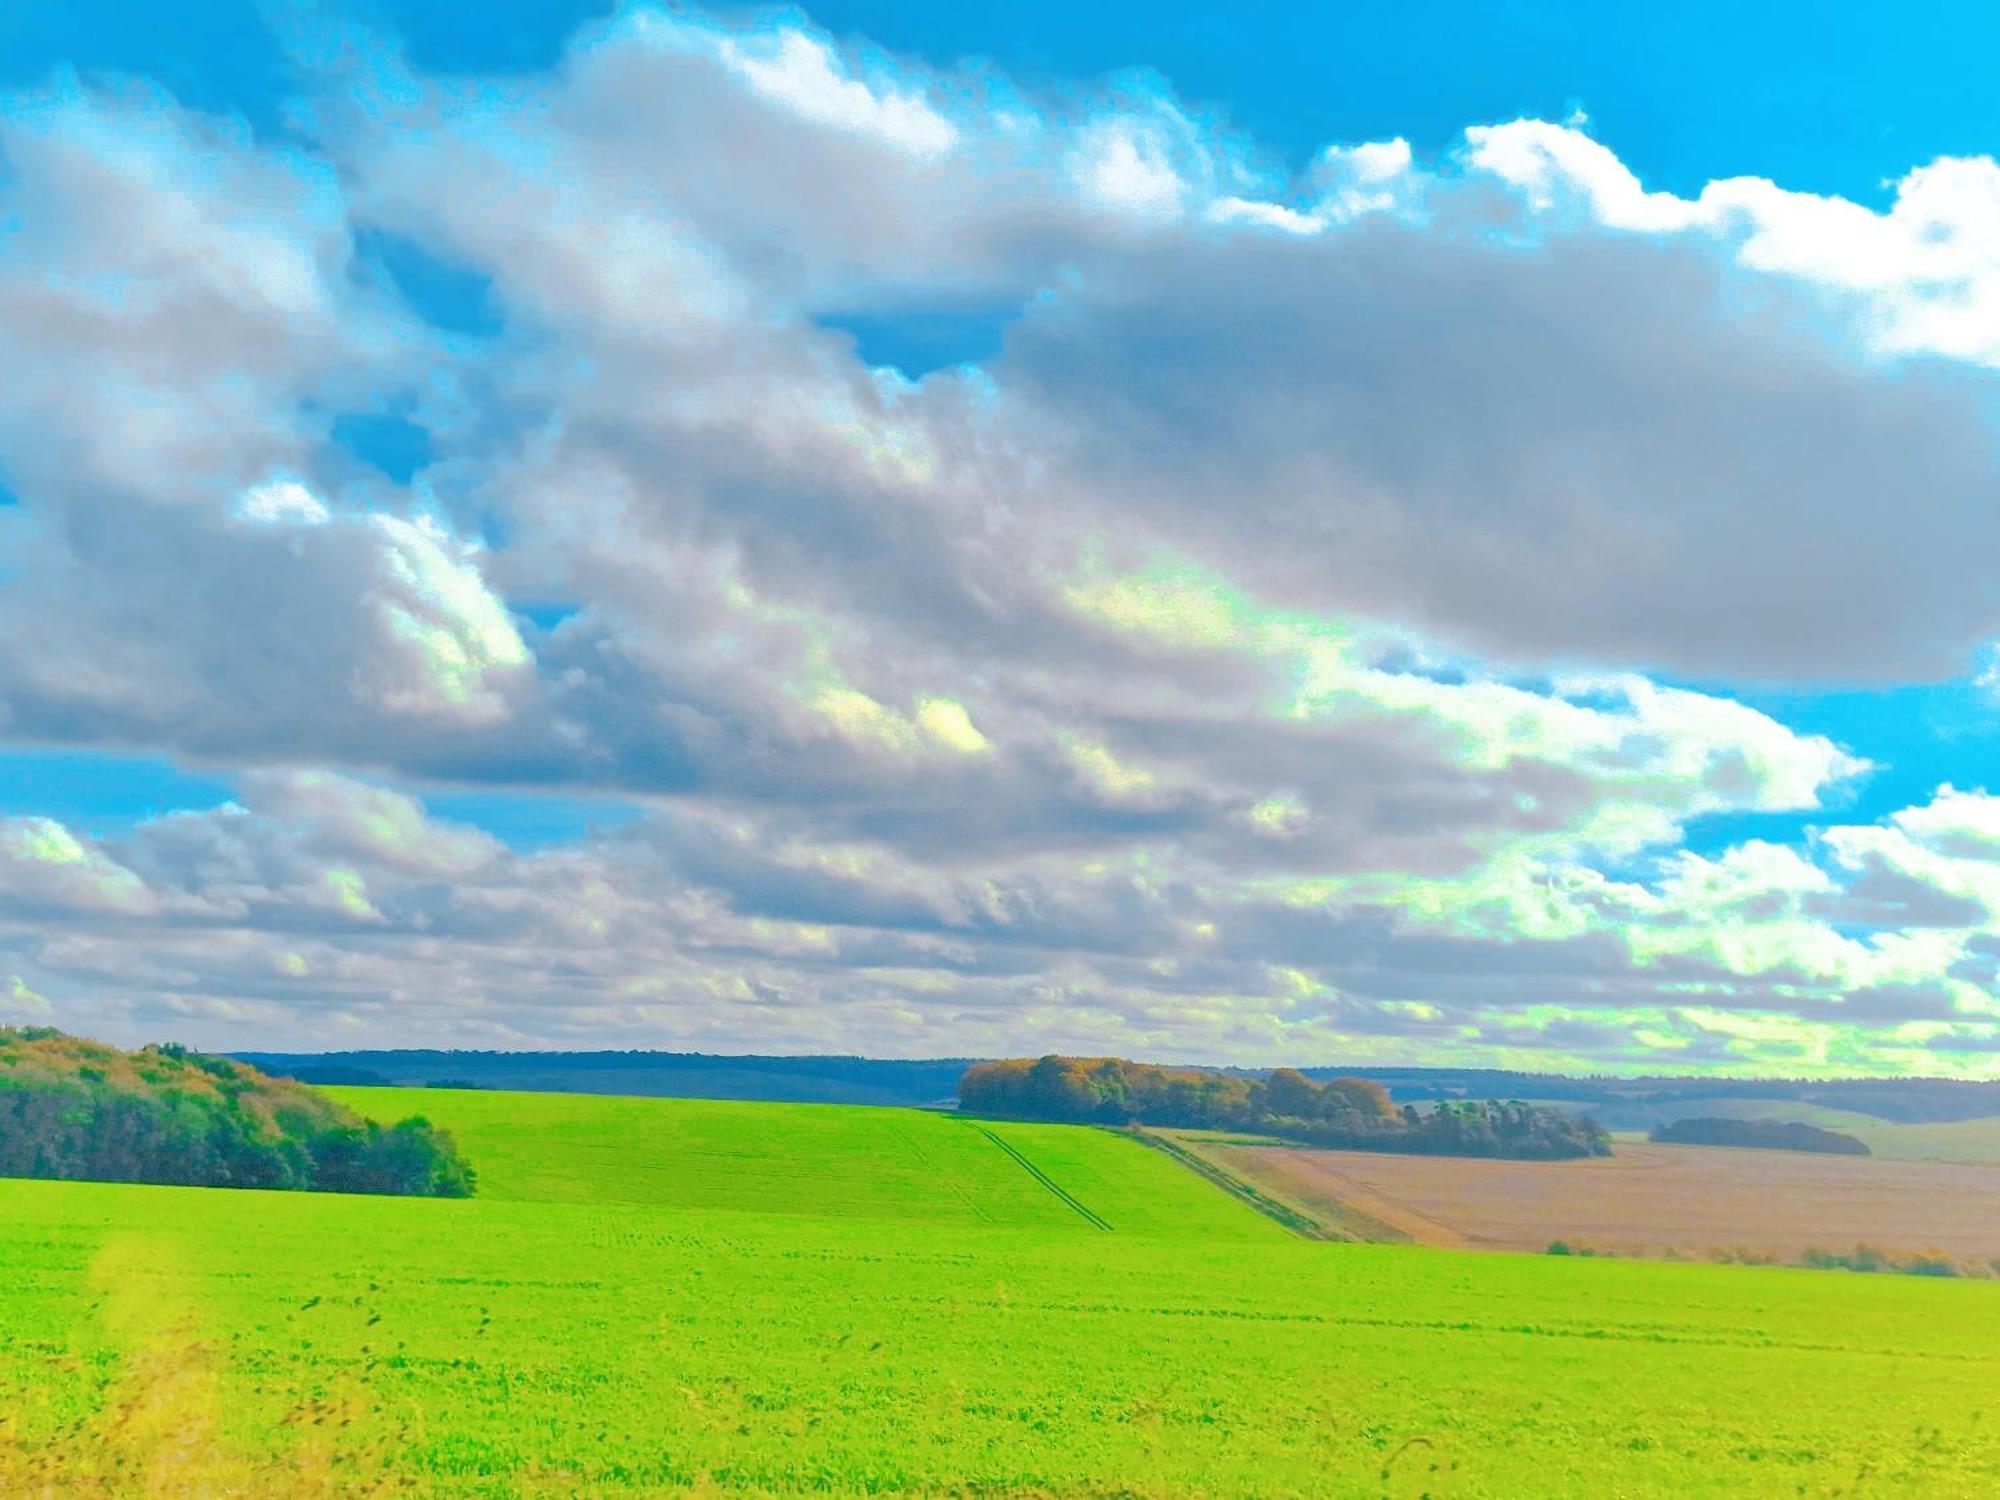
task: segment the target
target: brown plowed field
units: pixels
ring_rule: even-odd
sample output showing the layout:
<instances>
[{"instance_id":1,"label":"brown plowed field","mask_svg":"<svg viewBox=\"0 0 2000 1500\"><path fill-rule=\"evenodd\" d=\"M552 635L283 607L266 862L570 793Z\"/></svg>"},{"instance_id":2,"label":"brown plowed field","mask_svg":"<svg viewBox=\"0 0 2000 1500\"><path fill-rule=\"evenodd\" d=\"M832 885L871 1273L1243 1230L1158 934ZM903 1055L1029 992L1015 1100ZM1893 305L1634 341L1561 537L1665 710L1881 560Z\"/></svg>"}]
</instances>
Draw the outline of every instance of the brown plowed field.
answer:
<instances>
[{"instance_id":1,"label":"brown plowed field","mask_svg":"<svg viewBox=\"0 0 2000 1500\"><path fill-rule=\"evenodd\" d=\"M1479 1160L1208 1143L1201 1149L1234 1173L1311 1211L1356 1210L1428 1244L1541 1252L1554 1240L1620 1253L1708 1255L1739 1250L1790 1261L1809 1248L1844 1251L1864 1243L1890 1252L1942 1251L1957 1259L1983 1263L2000 1255L2000 1166L1894 1161L1788 1152L1620 1143L1613 1157L1552 1163Z\"/></svg>"}]
</instances>

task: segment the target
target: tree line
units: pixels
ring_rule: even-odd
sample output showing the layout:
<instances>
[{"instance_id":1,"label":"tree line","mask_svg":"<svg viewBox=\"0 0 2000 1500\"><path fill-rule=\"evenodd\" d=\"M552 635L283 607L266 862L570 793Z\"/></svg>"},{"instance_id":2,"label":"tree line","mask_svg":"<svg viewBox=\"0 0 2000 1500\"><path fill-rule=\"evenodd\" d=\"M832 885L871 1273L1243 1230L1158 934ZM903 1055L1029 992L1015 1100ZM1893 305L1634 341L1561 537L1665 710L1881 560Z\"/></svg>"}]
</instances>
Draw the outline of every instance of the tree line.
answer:
<instances>
[{"instance_id":1,"label":"tree line","mask_svg":"<svg viewBox=\"0 0 2000 1500\"><path fill-rule=\"evenodd\" d=\"M1609 1138L1595 1122L1556 1109L1514 1101L1445 1101L1428 1110L1397 1108L1379 1084L1353 1077L1317 1082L1288 1067L1263 1076L1163 1067L1115 1058L1048 1057L975 1063L960 1080L959 1102L968 1111L1019 1118L1083 1123L1247 1130L1326 1147L1463 1156L1556 1159L1609 1154Z\"/></svg>"},{"instance_id":2,"label":"tree line","mask_svg":"<svg viewBox=\"0 0 2000 1500\"><path fill-rule=\"evenodd\" d=\"M165 1044L128 1052L64 1035L50 1028L0 1029L0 1176L453 1197L470 1196L477 1179L448 1134L417 1118L384 1128L299 1083L269 1078L246 1064Z\"/></svg>"},{"instance_id":3,"label":"tree line","mask_svg":"<svg viewBox=\"0 0 2000 1500\"><path fill-rule=\"evenodd\" d=\"M1742 1147L1865 1156L1873 1154L1867 1144L1855 1136L1803 1123L1764 1119L1702 1118L1684 1119L1656 1127L1650 1133L1651 1141L1663 1143Z\"/></svg>"}]
</instances>

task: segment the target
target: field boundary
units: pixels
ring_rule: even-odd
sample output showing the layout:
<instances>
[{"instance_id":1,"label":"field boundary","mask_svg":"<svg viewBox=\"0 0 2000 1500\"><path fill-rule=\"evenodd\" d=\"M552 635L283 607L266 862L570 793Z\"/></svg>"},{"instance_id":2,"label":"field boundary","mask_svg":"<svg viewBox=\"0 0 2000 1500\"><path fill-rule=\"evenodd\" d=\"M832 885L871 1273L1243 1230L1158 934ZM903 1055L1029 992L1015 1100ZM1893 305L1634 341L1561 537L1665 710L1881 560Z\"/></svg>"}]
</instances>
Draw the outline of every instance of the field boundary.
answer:
<instances>
[{"instance_id":1,"label":"field boundary","mask_svg":"<svg viewBox=\"0 0 2000 1500\"><path fill-rule=\"evenodd\" d=\"M1119 1132L1159 1151L1237 1200L1302 1238L1316 1240L1346 1240L1350 1238L1295 1207L1265 1193L1220 1165L1176 1142L1140 1126Z\"/></svg>"},{"instance_id":2,"label":"field boundary","mask_svg":"<svg viewBox=\"0 0 2000 1500\"><path fill-rule=\"evenodd\" d=\"M974 1125L976 1129L1009 1156L1043 1186L1100 1232L1113 1232L1113 1226L1061 1186L1024 1154L985 1125Z\"/></svg>"}]
</instances>

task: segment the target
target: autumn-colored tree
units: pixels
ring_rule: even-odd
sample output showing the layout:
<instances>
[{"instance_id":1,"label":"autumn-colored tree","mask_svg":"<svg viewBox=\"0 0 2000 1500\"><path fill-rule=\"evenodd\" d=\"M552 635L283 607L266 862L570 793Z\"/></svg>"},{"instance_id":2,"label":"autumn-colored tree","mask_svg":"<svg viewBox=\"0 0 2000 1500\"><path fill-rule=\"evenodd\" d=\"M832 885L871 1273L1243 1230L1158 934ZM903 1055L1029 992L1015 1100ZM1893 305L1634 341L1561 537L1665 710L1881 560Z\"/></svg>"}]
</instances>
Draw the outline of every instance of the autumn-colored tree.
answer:
<instances>
[{"instance_id":1,"label":"autumn-colored tree","mask_svg":"<svg viewBox=\"0 0 2000 1500\"><path fill-rule=\"evenodd\" d=\"M447 1134L418 1119L384 1129L301 1083L270 1077L235 1059L207 1056L170 1044L128 1052L42 1028L0 1029L0 1177L13 1176L253 1188L464 1196L473 1191L474 1177Z\"/></svg>"},{"instance_id":2,"label":"autumn-colored tree","mask_svg":"<svg viewBox=\"0 0 2000 1500\"><path fill-rule=\"evenodd\" d=\"M1321 1089L1301 1073L1291 1068L1278 1068L1264 1079L1264 1101L1268 1114L1301 1119L1315 1118L1320 1114Z\"/></svg>"},{"instance_id":3,"label":"autumn-colored tree","mask_svg":"<svg viewBox=\"0 0 2000 1500\"><path fill-rule=\"evenodd\" d=\"M1338 1078L1322 1084L1291 1068L1278 1069L1262 1079L1215 1070L1165 1068L1113 1058L1072 1058L1051 1056L976 1064L963 1075L960 1106L969 1111L1022 1118L1113 1124L1136 1123L1195 1128L1252 1129L1325 1146L1463 1155L1553 1158L1608 1153L1608 1139L1594 1122L1518 1102L1452 1101L1424 1113L1407 1105L1399 1112L1381 1085L1359 1078Z\"/></svg>"}]
</instances>

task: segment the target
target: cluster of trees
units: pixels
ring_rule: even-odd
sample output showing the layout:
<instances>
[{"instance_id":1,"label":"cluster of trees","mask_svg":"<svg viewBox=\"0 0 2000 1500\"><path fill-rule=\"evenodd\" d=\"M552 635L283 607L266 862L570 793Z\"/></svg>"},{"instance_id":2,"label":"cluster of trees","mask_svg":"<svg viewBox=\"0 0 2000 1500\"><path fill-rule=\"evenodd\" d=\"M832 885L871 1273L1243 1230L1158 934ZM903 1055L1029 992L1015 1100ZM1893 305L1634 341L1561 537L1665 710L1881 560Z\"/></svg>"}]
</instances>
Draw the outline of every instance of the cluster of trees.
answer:
<instances>
[{"instance_id":1,"label":"cluster of trees","mask_svg":"<svg viewBox=\"0 0 2000 1500\"><path fill-rule=\"evenodd\" d=\"M976 1063L962 1076L959 1103L967 1111L1040 1120L1250 1130L1322 1146L1431 1154L1547 1159L1609 1154L1608 1136L1593 1122L1549 1108L1516 1102L1448 1101L1424 1111L1396 1107L1379 1084L1353 1077L1316 1082L1293 1069L1278 1069L1264 1077L1135 1063L1120 1059L1048 1057Z\"/></svg>"},{"instance_id":2,"label":"cluster of trees","mask_svg":"<svg viewBox=\"0 0 2000 1500\"><path fill-rule=\"evenodd\" d=\"M0 1029L0 1176L457 1197L470 1196L476 1178L448 1135L418 1118L383 1128L296 1082L269 1078L245 1064L168 1045L127 1052L67 1036L48 1028Z\"/></svg>"},{"instance_id":3,"label":"cluster of trees","mask_svg":"<svg viewBox=\"0 0 2000 1500\"><path fill-rule=\"evenodd\" d=\"M1684 1119L1656 1127L1649 1133L1652 1141L1664 1143L1758 1148L1864 1156L1872 1154L1866 1143L1854 1136L1803 1123L1764 1119L1703 1118Z\"/></svg>"}]
</instances>

